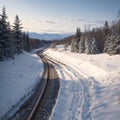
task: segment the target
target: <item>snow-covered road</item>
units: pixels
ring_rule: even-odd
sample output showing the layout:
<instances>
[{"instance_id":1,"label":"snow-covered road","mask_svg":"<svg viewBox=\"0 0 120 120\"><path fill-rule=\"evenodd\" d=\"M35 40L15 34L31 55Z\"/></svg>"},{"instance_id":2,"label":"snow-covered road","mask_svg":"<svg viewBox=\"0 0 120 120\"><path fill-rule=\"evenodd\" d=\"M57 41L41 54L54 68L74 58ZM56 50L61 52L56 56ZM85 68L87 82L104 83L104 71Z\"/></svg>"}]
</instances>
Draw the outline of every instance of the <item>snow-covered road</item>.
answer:
<instances>
[{"instance_id":1,"label":"snow-covered road","mask_svg":"<svg viewBox=\"0 0 120 120\"><path fill-rule=\"evenodd\" d=\"M90 107L90 97L88 89L86 85L83 80L84 78L78 73L75 70L68 66L61 64L57 65L55 65L55 67L61 80L60 84L60 88L56 104L54 109L53 110L52 114L50 118L50 120L83 120L92 119L90 118L91 116L89 111Z\"/></svg>"}]
</instances>

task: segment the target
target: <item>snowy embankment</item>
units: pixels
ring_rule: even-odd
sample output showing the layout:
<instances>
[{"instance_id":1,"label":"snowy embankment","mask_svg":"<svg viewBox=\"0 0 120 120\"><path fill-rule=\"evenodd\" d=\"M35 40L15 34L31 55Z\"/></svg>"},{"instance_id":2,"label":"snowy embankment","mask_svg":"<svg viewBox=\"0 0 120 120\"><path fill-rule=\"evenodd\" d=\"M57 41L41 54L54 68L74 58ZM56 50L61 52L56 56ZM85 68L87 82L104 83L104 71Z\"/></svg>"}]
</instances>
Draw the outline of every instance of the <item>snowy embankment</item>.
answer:
<instances>
[{"instance_id":1,"label":"snowy embankment","mask_svg":"<svg viewBox=\"0 0 120 120\"><path fill-rule=\"evenodd\" d=\"M6 112L8 113L12 111L8 111L17 105L18 107L20 103L21 105L21 101L26 101L24 100L29 98L28 97L32 94L35 87L37 83L40 79L39 78L41 77L43 70L43 64L39 57L35 54L30 54L26 52L21 53L23 54L17 55L16 55L14 60L10 60L2 62L0 62L0 119ZM16 108L17 110L18 108L16 107Z\"/></svg>"},{"instance_id":2,"label":"snowy embankment","mask_svg":"<svg viewBox=\"0 0 120 120\"><path fill-rule=\"evenodd\" d=\"M111 120L116 119L114 120L119 120L120 116L120 63L119 65L120 59L120 55L110 56L106 54L91 55L72 53L69 51L65 51L58 49L59 50L49 49L47 50L46 50L44 54L51 57L56 60L66 64L74 69L81 75L84 77L83 82L87 85L88 93L89 98L86 99L90 99L89 106L88 104L89 108L86 112L87 112L90 114L90 118L92 119L103 120ZM67 89L62 90L62 87L63 89L65 85L60 84L62 85L60 88L59 94L59 98L66 99L68 99L60 93L62 93L62 91L64 91ZM60 109L60 104L59 101L61 100L58 100L55 109L54 117L50 118L54 120L57 109ZM71 81L65 81L67 82L63 81L66 83L68 82L68 86ZM64 106L64 102L61 102L62 105L61 106ZM67 94L71 94L69 91ZM62 108L62 111L64 111L64 108ZM75 80L74 78L71 80ZM69 99L66 101L70 101ZM61 119L65 119L67 118L63 118ZM68 113L65 114L69 114L69 111ZM58 118L60 117L59 115Z\"/></svg>"}]
</instances>

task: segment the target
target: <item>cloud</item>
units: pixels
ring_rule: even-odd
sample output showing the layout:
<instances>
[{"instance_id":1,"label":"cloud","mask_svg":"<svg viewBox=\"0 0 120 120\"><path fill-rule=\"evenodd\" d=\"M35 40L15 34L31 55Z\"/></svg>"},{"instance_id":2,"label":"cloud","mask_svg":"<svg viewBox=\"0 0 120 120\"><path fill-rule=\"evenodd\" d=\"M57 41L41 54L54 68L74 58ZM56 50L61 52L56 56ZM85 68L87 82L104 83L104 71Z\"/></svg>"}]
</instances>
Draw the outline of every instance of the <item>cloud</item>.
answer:
<instances>
[{"instance_id":1,"label":"cloud","mask_svg":"<svg viewBox=\"0 0 120 120\"><path fill-rule=\"evenodd\" d=\"M45 21L45 23L51 24L55 24L55 22L53 21Z\"/></svg>"},{"instance_id":2,"label":"cloud","mask_svg":"<svg viewBox=\"0 0 120 120\"><path fill-rule=\"evenodd\" d=\"M73 22L71 23L78 22L85 21L85 19L81 19L69 18L63 18L62 21L69 22Z\"/></svg>"},{"instance_id":3,"label":"cloud","mask_svg":"<svg viewBox=\"0 0 120 120\"><path fill-rule=\"evenodd\" d=\"M105 22L105 20L96 20L88 19L80 18L76 19L72 18L64 18L63 20L67 22L75 23L78 22L76 23L82 22L86 23L89 24L87 23L98 24L104 24Z\"/></svg>"},{"instance_id":4,"label":"cloud","mask_svg":"<svg viewBox=\"0 0 120 120\"><path fill-rule=\"evenodd\" d=\"M74 22L84 22L89 23L100 24L104 24L106 22L103 20L95 20L83 19L70 19L67 21Z\"/></svg>"},{"instance_id":5,"label":"cloud","mask_svg":"<svg viewBox=\"0 0 120 120\"><path fill-rule=\"evenodd\" d=\"M52 24L56 24L60 22L67 23L65 22L70 23L82 23L83 22L85 24L96 24L103 25L105 22L105 20L98 20L92 19L78 18L56 18L53 20L39 20L40 23Z\"/></svg>"},{"instance_id":6,"label":"cloud","mask_svg":"<svg viewBox=\"0 0 120 120\"><path fill-rule=\"evenodd\" d=\"M71 19L68 21L73 22L78 22L85 21L85 19Z\"/></svg>"},{"instance_id":7,"label":"cloud","mask_svg":"<svg viewBox=\"0 0 120 120\"><path fill-rule=\"evenodd\" d=\"M38 20L39 23L44 23L51 24L55 24L55 21L49 20Z\"/></svg>"},{"instance_id":8,"label":"cloud","mask_svg":"<svg viewBox=\"0 0 120 120\"><path fill-rule=\"evenodd\" d=\"M106 22L103 20L86 20L86 22L97 24L104 24Z\"/></svg>"},{"instance_id":9,"label":"cloud","mask_svg":"<svg viewBox=\"0 0 120 120\"><path fill-rule=\"evenodd\" d=\"M51 20L38 20L39 23L43 23L50 24L56 24L55 21Z\"/></svg>"},{"instance_id":10,"label":"cloud","mask_svg":"<svg viewBox=\"0 0 120 120\"><path fill-rule=\"evenodd\" d=\"M105 20L96 20L92 19L94 20L90 19L78 18L77 19L75 18L65 18L61 20L63 21L73 23L78 23L83 22L89 24L89 23L96 24L104 24Z\"/></svg>"},{"instance_id":11,"label":"cloud","mask_svg":"<svg viewBox=\"0 0 120 120\"><path fill-rule=\"evenodd\" d=\"M37 21L41 23L42 23L42 20Z\"/></svg>"}]
</instances>

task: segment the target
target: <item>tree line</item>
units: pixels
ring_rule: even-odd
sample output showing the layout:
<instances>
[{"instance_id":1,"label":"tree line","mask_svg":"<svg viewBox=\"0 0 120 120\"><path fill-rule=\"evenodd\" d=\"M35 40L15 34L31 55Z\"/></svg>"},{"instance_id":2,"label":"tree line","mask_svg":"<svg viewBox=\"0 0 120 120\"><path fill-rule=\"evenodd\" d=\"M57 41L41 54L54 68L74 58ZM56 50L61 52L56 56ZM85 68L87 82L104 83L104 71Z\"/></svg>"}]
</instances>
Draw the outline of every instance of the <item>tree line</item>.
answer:
<instances>
[{"instance_id":1,"label":"tree line","mask_svg":"<svg viewBox=\"0 0 120 120\"><path fill-rule=\"evenodd\" d=\"M112 23L111 27L108 22L109 21L105 21L105 23L103 27L98 28L94 28L91 30L87 29L86 28L84 32L81 32L80 28L77 28L76 33L71 43L71 52L82 53L90 54L107 53L111 55L118 54L120 54L120 12L119 12L116 20L112 22Z\"/></svg>"},{"instance_id":2,"label":"tree line","mask_svg":"<svg viewBox=\"0 0 120 120\"><path fill-rule=\"evenodd\" d=\"M20 20L18 15L15 16L15 19L13 25L10 25L10 22L8 21L8 17L6 13L6 9L7 8L3 7L2 12L0 15L0 60L2 60L2 61L6 59L14 59L14 55L17 54L23 53L22 52L22 50L25 50L30 52L31 51L31 47L29 39L29 35L28 31L26 34L26 32L22 32L23 27L22 26L21 20Z\"/></svg>"}]
</instances>

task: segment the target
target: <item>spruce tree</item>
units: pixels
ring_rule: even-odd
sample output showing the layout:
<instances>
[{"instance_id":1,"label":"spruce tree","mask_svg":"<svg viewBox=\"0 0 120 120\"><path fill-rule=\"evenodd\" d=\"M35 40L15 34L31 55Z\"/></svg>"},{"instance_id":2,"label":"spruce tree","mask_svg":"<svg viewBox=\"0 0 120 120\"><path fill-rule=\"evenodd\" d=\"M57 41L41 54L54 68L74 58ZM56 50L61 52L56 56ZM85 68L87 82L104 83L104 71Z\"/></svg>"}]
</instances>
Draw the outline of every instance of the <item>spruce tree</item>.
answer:
<instances>
[{"instance_id":1,"label":"spruce tree","mask_svg":"<svg viewBox=\"0 0 120 120\"><path fill-rule=\"evenodd\" d=\"M91 51L90 49L91 53L92 54L98 54L99 52L99 51L96 40L93 36L92 41L90 47Z\"/></svg>"},{"instance_id":2,"label":"spruce tree","mask_svg":"<svg viewBox=\"0 0 120 120\"><path fill-rule=\"evenodd\" d=\"M108 36L109 40L108 46L108 50L107 53L111 55L118 54L120 54L120 37L118 29L117 30L115 26L112 30L112 31L111 35Z\"/></svg>"},{"instance_id":3,"label":"spruce tree","mask_svg":"<svg viewBox=\"0 0 120 120\"><path fill-rule=\"evenodd\" d=\"M108 51L109 38L108 37L110 32L109 31L109 25L107 21L105 21L104 30L104 37L105 41L104 42L104 50L103 50L106 54Z\"/></svg>"},{"instance_id":4,"label":"spruce tree","mask_svg":"<svg viewBox=\"0 0 120 120\"><path fill-rule=\"evenodd\" d=\"M72 39L71 46L71 52L75 52L74 47L74 43L75 43L74 39Z\"/></svg>"},{"instance_id":5,"label":"spruce tree","mask_svg":"<svg viewBox=\"0 0 120 120\"><path fill-rule=\"evenodd\" d=\"M29 52L31 51L31 47L29 35L29 32L25 33L24 31L22 34L23 44L24 51L25 49L26 51Z\"/></svg>"},{"instance_id":6,"label":"spruce tree","mask_svg":"<svg viewBox=\"0 0 120 120\"><path fill-rule=\"evenodd\" d=\"M28 49L26 49L29 53L31 50L30 40L29 37L29 33L27 31L26 40L26 46L27 44L26 48Z\"/></svg>"},{"instance_id":7,"label":"spruce tree","mask_svg":"<svg viewBox=\"0 0 120 120\"><path fill-rule=\"evenodd\" d=\"M4 40L2 39L3 35L3 29L2 16L0 19L0 60L3 60L4 58L4 47L3 49Z\"/></svg>"},{"instance_id":8,"label":"spruce tree","mask_svg":"<svg viewBox=\"0 0 120 120\"><path fill-rule=\"evenodd\" d=\"M7 16L5 7L3 7L2 13L0 21L0 50L1 48L0 53L0 58L2 61L5 57L7 59L11 57L11 58L15 58L13 56L13 46L12 37L10 29L10 25L7 21Z\"/></svg>"},{"instance_id":9,"label":"spruce tree","mask_svg":"<svg viewBox=\"0 0 120 120\"><path fill-rule=\"evenodd\" d=\"M23 32L22 33L23 45L23 49L26 50L27 43L26 42L26 35L25 31Z\"/></svg>"},{"instance_id":10,"label":"spruce tree","mask_svg":"<svg viewBox=\"0 0 120 120\"><path fill-rule=\"evenodd\" d=\"M79 43L79 53L84 53L85 51L85 40L84 36L81 36L81 39Z\"/></svg>"},{"instance_id":11,"label":"spruce tree","mask_svg":"<svg viewBox=\"0 0 120 120\"><path fill-rule=\"evenodd\" d=\"M117 16L116 29L117 33L116 31L117 34L116 41L117 46L116 47L117 54L120 54L120 9Z\"/></svg>"},{"instance_id":12,"label":"spruce tree","mask_svg":"<svg viewBox=\"0 0 120 120\"><path fill-rule=\"evenodd\" d=\"M109 26L108 21L105 21L104 28L104 34L106 37L109 33Z\"/></svg>"},{"instance_id":13,"label":"spruce tree","mask_svg":"<svg viewBox=\"0 0 120 120\"><path fill-rule=\"evenodd\" d=\"M15 20L13 27L13 30L14 42L16 50L16 51L18 54L22 52L23 46L22 33L22 29L21 25L22 27L21 21L18 16L19 15L16 15Z\"/></svg>"},{"instance_id":14,"label":"spruce tree","mask_svg":"<svg viewBox=\"0 0 120 120\"><path fill-rule=\"evenodd\" d=\"M79 45L81 38L81 32L80 28L77 28L76 36L75 41L75 52L79 52Z\"/></svg>"},{"instance_id":15,"label":"spruce tree","mask_svg":"<svg viewBox=\"0 0 120 120\"><path fill-rule=\"evenodd\" d=\"M91 45L91 41L88 36L86 36L85 41L85 53L87 54L91 54L91 47L90 49Z\"/></svg>"}]
</instances>

